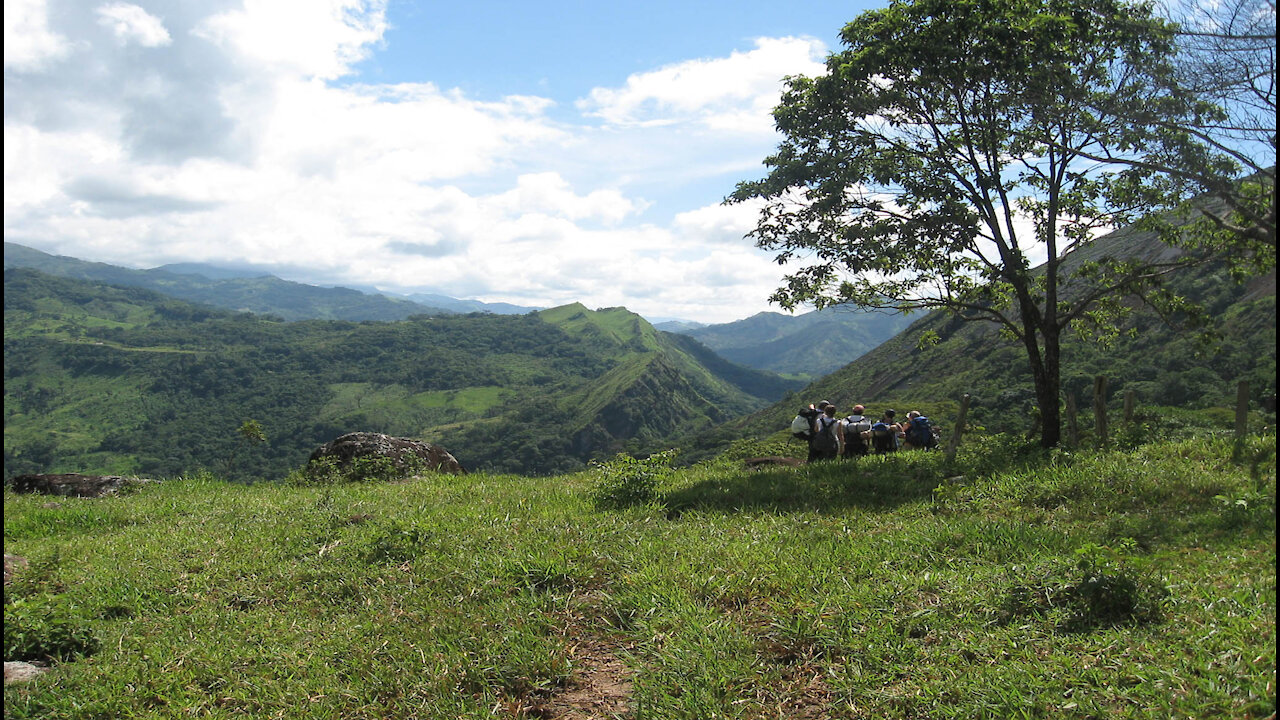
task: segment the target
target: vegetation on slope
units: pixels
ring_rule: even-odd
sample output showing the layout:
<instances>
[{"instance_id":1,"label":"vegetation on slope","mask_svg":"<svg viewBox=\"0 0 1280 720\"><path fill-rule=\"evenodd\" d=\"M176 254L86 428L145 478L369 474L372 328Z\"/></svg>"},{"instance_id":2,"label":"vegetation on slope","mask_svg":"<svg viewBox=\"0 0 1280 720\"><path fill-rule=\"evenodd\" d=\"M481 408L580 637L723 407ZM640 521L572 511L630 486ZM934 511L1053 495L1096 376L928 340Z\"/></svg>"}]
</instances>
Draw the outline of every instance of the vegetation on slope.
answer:
<instances>
[{"instance_id":1,"label":"vegetation on slope","mask_svg":"<svg viewBox=\"0 0 1280 720\"><path fill-rule=\"evenodd\" d=\"M690 340L658 332L638 316L621 309L593 312L579 306L523 316L480 315L414 318L396 323L303 321L291 323L193 305L135 288L115 288L20 270L5 271L5 476L30 472L99 472L174 475L200 468L243 479L282 474L302 464L315 447L349 431L374 431L441 442L469 468L540 474L581 469L586 460L641 443L656 443L758 409L794 386L772 375L726 363ZM235 430L250 418L261 422L269 442L247 445Z\"/></svg>"},{"instance_id":2,"label":"vegetation on slope","mask_svg":"<svg viewBox=\"0 0 1280 720\"><path fill-rule=\"evenodd\" d=\"M1063 403L1071 395L1080 413L1084 434L1090 428L1093 389L1096 376L1107 376L1107 400L1112 413L1119 413L1125 394L1131 391L1146 414L1163 415L1179 412L1176 407L1207 415L1211 408L1233 407L1239 381L1249 381L1251 407L1265 409L1265 417L1274 423L1276 379L1275 273L1243 283L1232 280L1227 269L1219 266L1181 275L1170 282L1173 289L1205 308L1209 322L1197 327L1183 317L1165 318L1140 305L1113 337L1074 336L1065 337L1062 348ZM994 325L936 311L917 320L907 330L847 366L750 417L738 419L689 442L697 457L716 452L728 438L768 436L783 429L801 406L826 398L845 410L856 402L867 405L871 415L892 407L902 413L916 408L949 428L955 420L961 396L972 395L968 423L987 432L1026 433L1036 426L1035 406L1029 371L1021 349L1000 334ZM1230 414L1220 420L1230 424Z\"/></svg>"},{"instance_id":3,"label":"vegetation on slope","mask_svg":"<svg viewBox=\"0 0 1280 720\"><path fill-rule=\"evenodd\" d=\"M608 463L593 471L548 480L488 475L430 476L414 482L312 486L228 484L205 475L177 479L104 500L5 495L5 546L31 561L5 593L5 658L55 657L53 671L30 684L5 688L6 718L194 717L419 718L555 717L601 700L617 701L636 718L795 718L1268 717L1275 713L1275 437L1255 437L1239 450L1209 432L1193 440L1153 444L1122 452L1048 453L999 438L967 446L952 464L939 453L915 453L760 472L745 471L733 457L661 475L656 502L603 511L591 501L601 481L636 465ZM739 457L770 451L741 444Z\"/></svg>"}]
</instances>

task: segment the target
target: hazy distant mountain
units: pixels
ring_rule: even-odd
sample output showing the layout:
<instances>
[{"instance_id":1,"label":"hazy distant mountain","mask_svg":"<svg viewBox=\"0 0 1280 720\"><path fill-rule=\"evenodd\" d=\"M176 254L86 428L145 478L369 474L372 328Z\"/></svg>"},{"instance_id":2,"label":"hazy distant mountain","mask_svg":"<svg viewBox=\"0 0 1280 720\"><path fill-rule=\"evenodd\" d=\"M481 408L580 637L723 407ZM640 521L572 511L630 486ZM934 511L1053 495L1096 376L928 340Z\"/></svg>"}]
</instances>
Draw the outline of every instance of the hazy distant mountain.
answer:
<instances>
[{"instance_id":1,"label":"hazy distant mountain","mask_svg":"<svg viewBox=\"0 0 1280 720\"><path fill-rule=\"evenodd\" d=\"M441 315L452 311L402 298L395 298L338 287L327 288L287 281L253 268L231 268L199 263L183 263L146 270L138 270L50 254L14 243L4 242L4 268L30 268L56 276L104 283L119 286L144 288L190 302L201 303L229 310L272 315L288 320L316 319L392 321L420 314Z\"/></svg>"},{"instance_id":2,"label":"hazy distant mountain","mask_svg":"<svg viewBox=\"0 0 1280 720\"><path fill-rule=\"evenodd\" d=\"M650 319L656 329L667 332L686 334L702 328L708 327L707 323L679 320L669 320L656 322L652 319Z\"/></svg>"},{"instance_id":3,"label":"hazy distant mountain","mask_svg":"<svg viewBox=\"0 0 1280 720\"><path fill-rule=\"evenodd\" d=\"M274 276L268 271L247 266L222 266L205 263L175 263L161 266L153 269L155 270L187 275L200 275L208 279L217 280L239 279L269 277Z\"/></svg>"},{"instance_id":4,"label":"hazy distant mountain","mask_svg":"<svg viewBox=\"0 0 1280 720\"><path fill-rule=\"evenodd\" d=\"M407 295L394 297L404 297L412 301L422 304L440 308L459 313L484 312L498 314L524 314L543 309L539 307L523 306L500 302L496 303L489 303L476 300L459 299L443 295L427 293L415 293Z\"/></svg>"},{"instance_id":5,"label":"hazy distant mountain","mask_svg":"<svg viewBox=\"0 0 1280 720\"><path fill-rule=\"evenodd\" d=\"M910 320L899 313L886 313L840 307L798 315L764 312L739 321L690 329L670 329L695 338L727 359L749 367L795 376L818 377L840 368L891 338L909 325Z\"/></svg>"}]
</instances>

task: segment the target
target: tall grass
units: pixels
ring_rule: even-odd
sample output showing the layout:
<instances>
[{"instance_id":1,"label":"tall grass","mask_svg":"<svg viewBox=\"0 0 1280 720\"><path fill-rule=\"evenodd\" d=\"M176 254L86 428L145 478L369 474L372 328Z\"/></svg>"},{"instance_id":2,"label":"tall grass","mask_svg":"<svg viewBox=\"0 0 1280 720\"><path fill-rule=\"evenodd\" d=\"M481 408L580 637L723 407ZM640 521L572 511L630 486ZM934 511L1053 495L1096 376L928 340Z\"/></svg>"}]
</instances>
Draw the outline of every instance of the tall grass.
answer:
<instances>
[{"instance_id":1,"label":"tall grass","mask_svg":"<svg viewBox=\"0 0 1280 720\"><path fill-rule=\"evenodd\" d=\"M620 465L548 480L503 476L431 476L415 482L304 486L228 484L206 475L175 479L122 497L78 500L5 495L5 548L31 561L5 593L6 659L10 659L10 620L30 637L58 637L51 624L94 641L82 647L46 647L55 669L33 683L5 689L6 718L206 717L363 718L550 717L607 653L625 664L631 716L643 718L1267 717L1275 712L1275 438L1258 438L1236 455L1227 441L1207 439L1147 445L1129 452L1035 454L992 443L948 461L939 453L918 453L755 472L731 458L655 475L641 502L600 503L601 488Z\"/></svg>"}]
</instances>

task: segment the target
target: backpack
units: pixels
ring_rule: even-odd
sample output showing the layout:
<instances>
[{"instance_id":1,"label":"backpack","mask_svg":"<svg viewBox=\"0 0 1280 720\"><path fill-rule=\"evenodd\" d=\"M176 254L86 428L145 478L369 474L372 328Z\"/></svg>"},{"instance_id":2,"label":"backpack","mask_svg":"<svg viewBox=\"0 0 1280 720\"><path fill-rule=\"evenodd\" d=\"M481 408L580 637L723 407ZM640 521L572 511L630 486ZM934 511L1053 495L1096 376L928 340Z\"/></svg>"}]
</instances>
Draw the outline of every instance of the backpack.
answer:
<instances>
[{"instance_id":1,"label":"backpack","mask_svg":"<svg viewBox=\"0 0 1280 720\"><path fill-rule=\"evenodd\" d=\"M868 447L862 433L871 429L872 425L871 421L864 416L858 416L862 418L856 422L852 420L853 416L846 417L845 434L845 456L868 454Z\"/></svg>"},{"instance_id":2,"label":"backpack","mask_svg":"<svg viewBox=\"0 0 1280 720\"><path fill-rule=\"evenodd\" d=\"M835 428L838 422L833 418L828 418L824 416L817 419L817 432L814 438L813 445L814 449L820 451L832 451L837 449L839 445L838 439L835 433Z\"/></svg>"},{"instance_id":3,"label":"backpack","mask_svg":"<svg viewBox=\"0 0 1280 720\"><path fill-rule=\"evenodd\" d=\"M871 427L872 439L872 447L876 453L882 453L893 452L897 450L896 431L884 422L877 422Z\"/></svg>"},{"instance_id":4,"label":"backpack","mask_svg":"<svg viewBox=\"0 0 1280 720\"><path fill-rule=\"evenodd\" d=\"M798 414L791 423L790 430L793 437L800 439L808 439L812 433L809 419L802 414Z\"/></svg>"},{"instance_id":5,"label":"backpack","mask_svg":"<svg viewBox=\"0 0 1280 720\"><path fill-rule=\"evenodd\" d=\"M906 441L918 448L933 448L937 446L937 440L933 426L925 416L918 416L910 421L910 425L906 432Z\"/></svg>"}]
</instances>

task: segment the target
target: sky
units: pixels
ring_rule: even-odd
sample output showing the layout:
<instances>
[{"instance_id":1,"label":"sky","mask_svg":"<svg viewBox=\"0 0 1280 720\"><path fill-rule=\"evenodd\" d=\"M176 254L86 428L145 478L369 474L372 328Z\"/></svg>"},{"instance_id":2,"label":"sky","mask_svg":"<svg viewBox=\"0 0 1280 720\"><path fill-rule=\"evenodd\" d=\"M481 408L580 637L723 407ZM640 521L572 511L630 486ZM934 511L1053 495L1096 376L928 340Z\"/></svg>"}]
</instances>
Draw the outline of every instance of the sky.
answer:
<instances>
[{"instance_id":1,"label":"sky","mask_svg":"<svg viewBox=\"0 0 1280 720\"><path fill-rule=\"evenodd\" d=\"M137 268L184 262L256 267L293 281L549 307L579 301L592 308L624 306L649 318L724 323L776 308L767 299L789 270L744 237L755 225L757 206L722 204L738 182L764 177L763 161L779 143L770 115L789 75L818 75L844 24L884 0L778 2L774 0L620 1L209 0L200 2L88 0L4 0L4 239L51 253Z\"/></svg>"}]
</instances>

